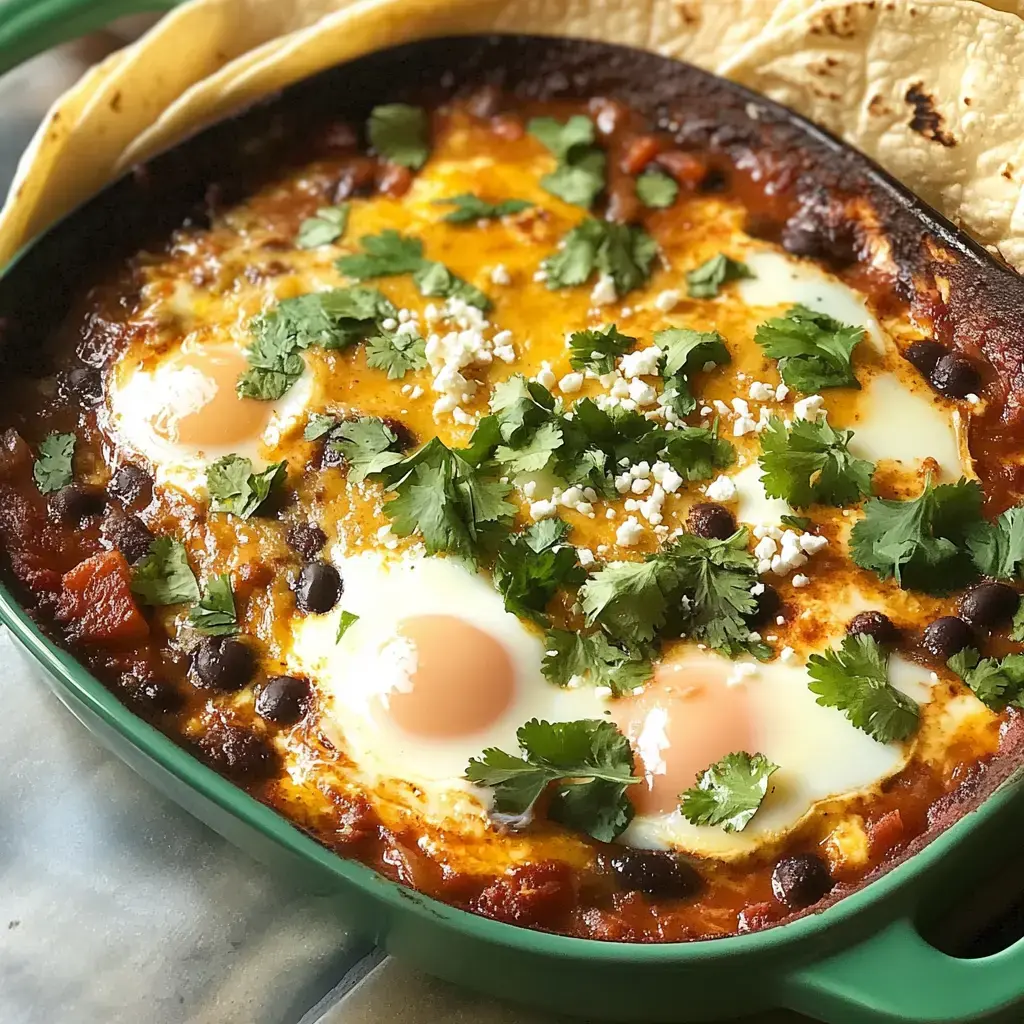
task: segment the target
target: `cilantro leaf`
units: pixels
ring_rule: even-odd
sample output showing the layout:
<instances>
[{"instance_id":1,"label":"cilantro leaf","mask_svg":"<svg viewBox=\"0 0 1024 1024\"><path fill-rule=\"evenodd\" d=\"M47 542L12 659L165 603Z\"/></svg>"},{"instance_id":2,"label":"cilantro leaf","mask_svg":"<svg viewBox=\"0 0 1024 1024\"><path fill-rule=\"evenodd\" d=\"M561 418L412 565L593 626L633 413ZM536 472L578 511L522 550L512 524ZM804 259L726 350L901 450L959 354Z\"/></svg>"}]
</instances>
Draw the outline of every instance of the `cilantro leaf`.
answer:
<instances>
[{"instance_id":1,"label":"cilantro leaf","mask_svg":"<svg viewBox=\"0 0 1024 1024\"><path fill-rule=\"evenodd\" d=\"M641 654L629 652L610 643L604 634L599 632L588 634L565 630L555 629L545 635L545 656L542 667L543 674L552 683L564 687L575 681L583 681L595 687L607 687L616 697L630 694L649 680L653 672L651 662Z\"/></svg>"},{"instance_id":2,"label":"cilantro leaf","mask_svg":"<svg viewBox=\"0 0 1024 1024\"><path fill-rule=\"evenodd\" d=\"M555 782L547 812L551 819L584 832L599 841L610 842L623 832L633 817L632 805L625 795L626 787L641 781L633 775L633 755L628 742L612 723L598 720L550 723L533 719L519 729L516 735L523 755L512 755L495 748L486 749L480 758L470 759L466 774L467 781L494 789L494 808L500 814L522 817L529 815L541 794Z\"/></svg>"},{"instance_id":3,"label":"cilantro leaf","mask_svg":"<svg viewBox=\"0 0 1024 1024\"><path fill-rule=\"evenodd\" d=\"M526 129L553 153L558 161L557 170L542 177L541 187L569 203L589 208L604 187L606 160L605 152L595 145L596 136L593 121L582 115L574 115L563 124L550 117L532 118Z\"/></svg>"},{"instance_id":4,"label":"cilantro leaf","mask_svg":"<svg viewBox=\"0 0 1024 1024\"><path fill-rule=\"evenodd\" d=\"M748 530L742 529L726 540L711 540L684 533L659 556L672 566L677 590L672 597L672 607L680 607L678 627L689 637L731 657L750 652L762 660L770 655L770 649L759 641L751 639L747 618L755 612L758 603L750 591L758 581L756 558L747 551Z\"/></svg>"},{"instance_id":5,"label":"cilantro leaf","mask_svg":"<svg viewBox=\"0 0 1024 1024\"><path fill-rule=\"evenodd\" d=\"M680 812L690 822L697 825L715 826L721 825L726 832L742 831L757 812L768 791L769 778L779 768L761 753L751 754L742 751L729 754L697 776L697 785L680 794Z\"/></svg>"},{"instance_id":6,"label":"cilantro leaf","mask_svg":"<svg viewBox=\"0 0 1024 1024\"><path fill-rule=\"evenodd\" d=\"M386 370L388 379L402 379L408 371L424 369L428 364L425 353L425 341L420 337L411 335L406 332L392 332L382 331L380 335L368 340L366 348L367 363L370 367Z\"/></svg>"},{"instance_id":7,"label":"cilantro leaf","mask_svg":"<svg viewBox=\"0 0 1024 1024\"><path fill-rule=\"evenodd\" d=\"M717 296L723 284L740 279L751 278L755 276L746 264L720 253L686 274L688 295L693 298L713 298Z\"/></svg>"},{"instance_id":8,"label":"cilantro leaf","mask_svg":"<svg viewBox=\"0 0 1024 1024\"><path fill-rule=\"evenodd\" d=\"M1000 660L993 658L981 659L978 651L973 648L965 648L947 661L948 667L957 674L982 702L993 711L1002 711L1009 703L1019 707L1024 706L1024 654L1010 654Z\"/></svg>"},{"instance_id":9,"label":"cilantro leaf","mask_svg":"<svg viewBox=\"0 0 1024 1024\"><path fill-rule=\"evenodd\" d=\"M679 580L673 566L663 558L651 557L644 561L632 561L608 564L593 574L580 590L580 601L588 625L598 625L614 639L628 645L650 642L665 624L669 610L671 596Z\"/></svg>"},{"instance_id":10,"label":"cilantro leaf","mask_svg":"<svg viewBox=\"0 0 1024 1024\"><path fill-rule=\"evenodd\" d=\"M369 140L376 151L389 162L415 170L423 166L429 157L430 151L428 136L428 116L422 108L400 103L376 106L371 112L368 127Z\"/></svg>"},{"instance_id":11,"label":"cilantro leaf","mask_svg":"<svg viewBox=\"0 0 1024 1024\"><path fill-rule=\"evenodd\" d=\"M616 325L612 324L602 328L577 331L569 337L570 353L570 363L575 370L589 369L599 374L604 374L614 371L616 358L630 351L635 344L637 339L619 332Z\"/></svg>"},{"instance_id":12,"label":"cilantro leaf","mask_svg":"<svg viewBox=\"0 0 1024 1024\"><path fill-rule=\"evenodd\" d=\"M981 521L982 490L976 482L962 479L957 483L932 486L929 476L921 495L915 499L900 501L873 498L865 505L865 517L853 527L850 540L850 556L859 567L875 571L881 579L895 578L900 587L940 595L949 593L965 585L976 573L967 552L966 539Z\"/></svg>"},{"instance_id":13,"label":"cilantro leaf","mask_svg":"<svg viewBox=\"0 0 1024 1024\"><path fill-rule=\"evenodd\" d=\"M617 293L621 296L643 284L647 280L657 249L656 242L639 226L616 224L587 218L567 234L559 251L547 258L542 265L546 275L548 288L556 289L584 284L595 270L613 277Z\"/></svg>"},{"instance_id":14,"label":"cilantro leaf","mask_svg":"<svg viewBox=\"0 0 1024 1024\"><path fill-rule=\"evenodd\" d=\"M239 626L229 574L225 573L210 578L207 582L206 591L201 600L190 610L189 623L201 633L212 636L222 636L233 635L239 632Z\"/></svg>"},{"instance_id":15,"label":"cilantro leaf","mask_svg":"<svg viewBox=\"0 0 1024 1024\"><path fill-rule=\"evenodd\" d=\"M679 192L679 187L675 179L661 171L655 170L645 172L637 178L635 187L637 196L644 206L655 209L664 209L672 206L676 200Z\"/></svg>"},{"instance_id":16,"label":"cilantro leaf","mask_svg":"<svg viewBox=\"0 0 1024 1024\"><path fill-rule=\"evenodd\" d=\"M871 479L874 471L873 464L850 455L848 447L853 431L834 429L825 421L794 420L788 431L782 420L773 416L760 436L762 480L766 495L771 498L782 498L793 507L802 508L816 503L840 506L854 503L872 493Z\"/></svg>"},{"instance_id":17,"label":"cilantro leaf","mask_svg":"<svg viewBox=\"0 0 1024 1024\"><path fill-rule=\"evenodd\" d=\"M502 445L497 447L494 453L494 459L504 467L506 471L513 474L526 473L538 473L547 468L563 443L562 427L555 420L542 424L515 446Z\"/></svg>"},{"instance_id":18,"label":"cilantro leaf","mask_svg":"<svg viewBox=\"0 0 1024 1024\"><path fill-rule=\"evenodd\" d=\"M812 521L809 517L790 515L786 514L779 517L781 524L792 528L799 531L808 531L812 525Z\"/></svg>"},{"instance_id":19,"label":"cilantro leaf","mask_svg":"<svg viewBox=\"0 0 1024 1024\"><path fill-rule=\"evenodd\" d=\"M654 342L665 354L665 362L662 373L667 379L681 373L690 374L702 368L708 362L724 365L729 363L731 358L723 337L716 331L702 332L686 328L668 328L655 333L653 337Z\"/></svg>"},{"instance_id":20,"label":"cilantro leaf","mask_svg":"<svg viewBox=\"0 0 1024 1024\"><path fill-rule=\"evenodd\" d=\"M521 374L517 374L495 385L490 402L490 409L495 418L498 436L512 448L520 448L537 428L554 421L559 408L554 396L538 382L528 381Z\"/></svg>"},{"instance_id":21,"label":"cilantro leaf","mask_svg":"<svg viewBox=\"0 0 1024 1024\"><path fill-rule=\"evenodd\" d=\"M981 574L996 579L1008 579L1019 578L1024 560L1024 507L1018 506L1004 511L994 523L984 521L976 524L968 531L967 545L975 565Z\"/></svg>"},{"instance_id":22,"label":"cilantro leaf","mask_svg":"<svg viewBox=\"0 0 1024 1024\"><path fill-rule=\"evenodd\" d=\"M39 491L44 494L55 492L73 481L72 461L77 437L72 433L64 434L55 432L46 436L38 445L38 457L33 466L33 478Z\"/></svg>"},{"instance_id":23,"label":"cilantro leaf","mask_svg":"<svg viewBox=\"0 0 1024 1024\"><path fill-rule=\"evenodd\" d=\"M300 351L313 345L319 345L331 349L341 349L364 339L373 329L376 322L397 312L388 299L375 288L357 286L303 295L282 301L273 310L253 318L249 325L253 341L247 353L249 368L240 378L236 386L239 396L271 401L282 396L303 373L305 366Z\"/></svg>"},{"instance_id":24,"label":"cilantro leaf","mask_svg":"<svg viewBox=\"0 0 1024 1024\"><path fill-rule=\"evenodd\" d=\"M455 274L441 262L425 261L413 274L413 280L424 297L460 298L469 304L483 310L490 309L491 301L484 292Z\"/></svg>"},{"instance_id":25,"label":"cilantro leaf","mask_svg":"<svg viewBox=\"0 0 1024 1024\"><path fill-rule=\"evenodd\" d=\"M479 468L466 459L463 452L447 448L436 436L412 455L378 471L388 483L393 499L385 503L384 511L392 520L392 529L397 536L422 535L428 555L444 551L472 560L489 527L510 521L516 508L504 500L511 487L498 481L489 471Z\"/></svg>"},{"instance_id":26,"label":"cilantro leaf","mask_svg":"<svg viewBox=\"0 0 1024 1024\"><path fill-rule=\"evenodd\" d=\"M340 617L335 639L336 643L340 642L349 629L358 621L359 616L346 610L342 610Z\"/></svg>"},{"instance_id":27,"label":"cilantro leaf","mask_svg":"<svg viewBox=\"0 0 1024 1024\"><path fill-rule=\"evenodd\" d=\"M546 624L545 608L559 588L578 586L586 577L586 573L578 564L575 548L564 541L570 527L560 519L547 519L532 525L522 533L508 535L499 547L493 573L495 585L504 598L505 609L519 616Z\"/></svg>"},{"instance_id":28,"label":"cilantro leaf","mask_svg":"<svg viewBox=\"0 0 1024 1024\"><path fill-rule=\"evenodd\" d=\"M1013 618L1010 635L1011 639L1017 642L1024 642L1024 599L1023 597Z\"/></svg>"},{"instance_id":29,"label":"cilantro leaf","mask_svg":"<svg viewBox=\"0 0 1024 1024\"><path fill-rule=\"evenodd\" d=\"M361 280L412 273L419 269L423 262L423 244L420 239L404 235L393 229L386 229L376 235L366 235L359 239L363 252L340 257L335 263L338 270L345 275Z\"/></svg>"},{"instance_id":30,"label":"cilantro leaf","mask_svg":"<svg viewBox=\"0 0 1024 1024\"><path fill-rule=\"evenodd\" d=\"M261 471L254 471L251 460L238 455L228 455L211 464L207 470L207 487L211 500L211 511L232 513L242 518L250 518L263 506L274 490L285 482L287 462L283 461L271 464Z\"/></svg>"},{"instance_id":31,"label":"cilantro leaf","mask_svg":"<svg viewBox=\"0 0 1024 1024\"><path fill-rule=\"evenodd\" d=\"M520 212L533 206L531 202L518 199L510 199L492 203L470 193L464 193L447 198L434 201L436 205L451 205L456 207L442 219L446 222L456 224L474 223L481 220L490 220L497 219Z\"/></svg>"},{"instance_id":32,"label":"cilantro leaf","mask_svg":"<svg viewBox=\"0 0 1024 1024\"><path fill-rule=\"evenodd\" d=\"M851 366L853 348L865 337L863 328L844 324L824 314L796 304L783 318L773 318L758 326L754 339L764 350L766 355L779 361L779 371L785 383L799 392L808 394L835 387L860 387Z\"/></svg>"},{"instance_id":33,"label":"cilantro leaf","mask_svg":"<svg viewBox=\"0 0 1024 1024\"><path fill-rule=\"evenodd\" d=\"M328 436L328 447L344 457L347 467L347 479L353 483L360 483L369 475L377 474L402 461L398 435L382 420L373 416L352 420L345 420L331 427Z\"/></svg>"},{"instance_id":34,"label":"cilantro leaf","mask_svg":"<svg viewBox=\"0 0 1024 1024\"><path fill-rule=\"evenodd\" d=\"M350 209L349 203L342 203L336 206L318 209L315 216L304 220L301 224L295 241L300 248L309 249L332 243L344 235L347 225Z\"/></svg>"},{"instance_id":35,"label":"cilantro leaf","mask_svg":"<svg viewBox=\"0 0 1024 1024\"><path fill-rule=\"evenodd\" d=\"M132 591L145 605L160 606L197 602L201 599L198 584L188 562L187 551L181 542L169 536L159 536L151 542L148 553L134 566L131 587Z\"/></svg>"},{"instance_id":36,"label":"cilantro leaf","mask_svg":"<svg viewBox=\"0 0 1024 1024\"><path fill-rule=\"evenodd\" d=\"M316 440L328 434L336 425L336 421L334 417L319 413L311 413L303 434L304 439L308 441Z\"/></svg>"},{"instance_id":37,"label":"cilantro leaf","mask_svg":"<svg viewBox=\"0 0 1024 1024\"><path fill-rule=\"evenodd\" d=\"M844 713L851 723L879 742L886 743L907 739L917 731L919 723L918 704L889 683L887 671L888 653L871 636L861 634L845 636L839 649L812 655L808 658L809 690L818 695L817 704L836 708Z\"/></svg>"},{"instance_id":38,"label":"cilantro leaf","mask_svg":"<svg viewBox=\"0 0 1024 1024\"><path fill-rule=\"evenodd\" d=\"M720 470L729 467L735 460L736 454L733 445L718 436L718 423L717 418L711 428L686 426L678 428L667 435L667 441L661 453L661 460L667 462L686 480L691 481L710 479Z\"/></svg>"}]
</instances>

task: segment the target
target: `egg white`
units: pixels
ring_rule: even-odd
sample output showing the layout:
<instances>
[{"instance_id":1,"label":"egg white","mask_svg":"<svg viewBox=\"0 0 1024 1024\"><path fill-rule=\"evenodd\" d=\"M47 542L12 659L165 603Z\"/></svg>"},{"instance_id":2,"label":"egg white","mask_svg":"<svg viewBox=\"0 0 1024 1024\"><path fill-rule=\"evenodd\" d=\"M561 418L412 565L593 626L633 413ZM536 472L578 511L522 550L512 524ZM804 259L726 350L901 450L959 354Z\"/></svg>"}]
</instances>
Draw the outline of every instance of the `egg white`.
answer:
<instances>
[{"instance_id":1,"label":"egg white","mask_svg":"<svg viewBox=\"0 0 1024 1024\"><path fill-rule=\"evenodd\" d=\"M174 367L172 361L178 353L190 351L184 344L181 349L170 352L153 369L143 369L139 364L124 360L119 362L109 383L105 425L121 449L143 456L152 467L154 478L160 484L173 486L200 498L205 492L206 470L209 464L229 454L236 454L250 459L257 470L279 459L274 456L284 433L304 421L313 397L315 378L308 366L302 375L280 399L266 403L270 415L261 434L227 445L211 445L200 448L168 439L154 428L151 420L154 409L169 407L183 415L202 407L211 397L207 380L192 367Z\"/></svg>"}]
</instances>

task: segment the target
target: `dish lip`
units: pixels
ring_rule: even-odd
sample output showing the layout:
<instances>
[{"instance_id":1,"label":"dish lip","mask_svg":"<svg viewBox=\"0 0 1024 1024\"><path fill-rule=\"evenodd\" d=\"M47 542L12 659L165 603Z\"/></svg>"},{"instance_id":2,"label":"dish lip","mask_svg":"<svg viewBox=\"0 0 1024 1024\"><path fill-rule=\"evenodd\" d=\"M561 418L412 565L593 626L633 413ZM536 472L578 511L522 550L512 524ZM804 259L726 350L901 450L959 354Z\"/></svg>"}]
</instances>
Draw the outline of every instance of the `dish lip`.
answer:
<instances>
[{"instance_id":1,"label":"dish lip","mask_svg":"<svg viewBox=\"0 0 1024 1024\"><path fill-rule=\"evenodd\" d=\"M133 711L69 652L56 645L33 620L4 581L0 580L0 619L51 679L153 762L214 805L303 859L314 861L341 882L398 911L415 911L471 938L524 953L614 964L649 965L716 961L730 957L784 952L851 923L888 903L962 845L972 831L1002 814L1006 806L1024 791L1024 763L1015 766L977 806L968 809L921 848L826 907L760 931L675 942L636 943L575 937L505 923L464 910L391 880L371 868L322 845L268 805L262 803L204 763ZM872 160L816 124L771 99L676 58L613 43L600 43L569 36L546 36L488 32L428 38L381 49L346 64L389 53L442 43L507 39L548 44L559 43L640 56L698 74L761 108L780 124L796 126L802 134L836 154L854 158L866 178L917 222L918 226L963 258L1012 280L1024 298L1024 280ZM30 242L0 272L0 282L7 278L30 252L73 220L95 195ZM285 93L346 65L342 63L297 81ZM200 135L246 114L251 107L199 129ZM187 146L192 134L176 143L168 152ZM118 183L112 181L99 195Z\"/></svg>"}]
</instances>

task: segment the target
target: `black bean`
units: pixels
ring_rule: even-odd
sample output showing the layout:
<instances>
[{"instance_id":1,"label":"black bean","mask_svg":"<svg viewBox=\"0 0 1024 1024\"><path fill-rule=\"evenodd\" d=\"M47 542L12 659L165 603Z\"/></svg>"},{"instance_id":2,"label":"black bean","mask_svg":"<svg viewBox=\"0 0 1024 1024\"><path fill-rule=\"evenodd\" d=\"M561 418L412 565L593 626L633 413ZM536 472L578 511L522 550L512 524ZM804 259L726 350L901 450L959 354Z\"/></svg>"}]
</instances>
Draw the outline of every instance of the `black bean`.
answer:
<instances>
[{"instance_id":1,"label":"black bean","mask_svg":"<svg viewBox=\"0 0 1024 1024\"><path fill-rule=\"evenodd\" d=\"M111 544L121 552L129 563L135 563L147 554L154 538L153 534L138 517L125 515L118 512L112 512L105 518L102 528L102 534Z\"/></svg>"},{"instance_id":2,"label":"black bean","mask_svg":"<svg viewBox=\"0 0 1024 1024\"><path fill-rule=\"evenodd\" d=\"M904 353L904 357L924 376L930 377L939 359L946 355L948 351L946 347L940 343L932 340L920 340L911 344Z\"/></svg>"},{"instance_id":3,"label":"black bean","mask_svg":"<svg viewBox=\"0 0 1024 1024\"><path fill-rule=\"evenodd\" d=\"M697 503L689 510L687 524L691 532L700 537L708 539L726 539L736 532L736 523L732 513L722 506L711 502Z\"/></svg>"},{"instance_id":4,"label":"black bean","mask_svg":"<svg viewBox=\"0 0 1024 1024\"><path fill-rule=\"evenodd\" d=\"M302 612L325 613L334 607L342 593L342 581L337 569L328 563L317 561L306 563L301 571L296 586L296 604Z\"/></svg>"},{"instance_id":5,"label":"black bean","mask_svg":"<svg viewBox=\"0 0 1024 1024\"><path fill-rule=\"evenodd\" d=\"M935 389L948 397L963 398L980 390L981 382L980 375L973 365L965 358L956 354L950 353L941 357L935 365L930 375L930 381Z\"/></svg>"},{"instance_id":6,"label":"black bean","mask_svg":"<svg viewBox=\"0 0 1024 1024\"><path fill-rule=\"evenodd\" d=\"M922 644L929 653L945 661L972 643L973 635L970 626L961 618L953 616L944 616L936 619L923 630Z\"/></svg>"},{"instance_id":7,"label":"black bean","mask_svg":"<svg viewBox=\"0 0 1024 1024\"><path fill-rule=\"evenodd\" d=\"M653 897L668 898L684 898L695 894L702 886L701 876L686 859L676 854L659 851L625 848L609 856L608 865L620 888L626 891L640 891Z\"/></svg>"},{"instance_id":8,"label":"black bean","mask_svg":"<svg viewBox=\"0 0 1024 1024\"><path fill-rule=\"evenodd\" d=\"M76 525L85 519L101 513L105 507L106 498L104 490L94 485L72 483L62 488L49 498L49 512L58 520L69 525Z\"/></svg>"},{"instance_id":9,"label":"black bean","mask_svg":"<svg viewBox=\"0 0 1024 1024\"><path fill-rule=\"evenodd\" d=\"M973 587L961 596L958 602L958 611L961 618L971 625L988 630L992 630L1008 623L1014 615L1020 602L1020 596L1014 588L1006 584L997 582L984 582Z\"/></svg>"},{"instance_id":10,"label":"black bean","mask_svg":"<svg viewBox=\"0 0 1024 1024\"><path fill-rule=\"evenodd\" d=\"M152 496L153 481L149 474L141 467L135 464L127 463L118 469L109 482L107 488L110 495L122 501L125 505L139 509L143 508L151 502Z\"/></svg>"},{"instance_id":11,"label":"black bean","mask_svg":"<svg viewBox=\"0 0 1024 1024\"><path fill-rule=\"evenodd\" d=\"M168 682L155 679L139 680L132 690L130 699L143 710L158 713L169 713L180 709L183 703L183 699L180 693Z\"/></svg>"},{"instance_id":12,"label":"black bean","mask_svg":"<svg viewBox=\"0 0 1024 1024\"><path fill-rule=\"evenodd\" d=\"M192 655L192 665L199 687L230 691L239 690L251 680L256 668L256 659L250 647L239 639L228 637L203 638Z\"/></svg>"},{"instance_id":13,"label":"black bean","mask_svg":"<svg viewBox=\"0 0 1024 1024\"><path fill-rule=\"evenodd\" d=\"M772 889L777 900L792 909L800 909L814 904L833 888L834 882L824 861L816 855L808 853L784 857L777 862L772 875Z\"/></svg>"},{"instance_id":14,"label":"black bean","mask_svg":"<svg viewBox=\"0 0 1024 1024\"><path fill-rule=\"evenodd\" d=\"M252 779L261 778L271 773L276 766L276 759L272 750L264 738L243 727L231 725L218 725L209 729L199 742L199 746L213 766L226 774L239 779Z\"/></svg>"},{"instance_id":15,"label":"black bean","mask_svg":"<svg viewBox=\"0 0 1024 1024\"><path fill-rule=\"evenodd\" d=\"M286 539L289 546L305 559L312 560L322 549L326 543L326 535L319 527L312 523L300 522L290 526L287 532Z\"/></svg>"},{"instance_id":16,"label":"black bean","mask_svg":"<svg viewBox=\"0 0 1024 1024\"><path fill-rule=\"evenodd\" d=\"M758 627L764 625L773 624L781 609L782 603L778 593L770 584L760 584L763 588L759 593L754 595L756 606L754 612L746 617L746 622L753 627Z\"/></svg>"},{"instance_id":17,"label":"black bean","mask_svg":"<svg viewBox=\"0 0 1024 1024\"><path fill-rule=\"evenodd\" d=\"M94 406L102 400L103 394L103 381L101 371L95 367L87 366L78 366L69 371L63 381L62 391L69 397L76 399L82 405L86 407Z\"/></svg>"},{"instance_id":18,"label":"black bean","mask_svg":"<svg viewBox=\"0 0 1024 1024\"><path fill-rule=\"evenodd\" d=\"M720 168L710 168L700 186L700 191L704 193L719 193L727 190L729 183L729 179L725 171Z\"/></svg>"},{"instance_id":19,"label":"black bean","mask_svg":"<svg viewBox=\"0 0 1024 1024\"><path fill-rule=\"evenodd\" d=\"M299 721L307 712L311 698L310 686L305 679L285 675L270 677L259 693L255 702L255 711L265 719L281 725L291 725Z\"/></svg>"},{"instance_id":20,"label":"black bean","mask_svg":"<svg viewBox=\"0 0 1024 1024\"><path fill-rule=\"evenodd\" d=\"M847 633L851 635L868 635L880 644L895 644L899 639L899 632L891 620L884 614L875 610L860 612L851 619L847 626Z\"/></svg>"}]
</instances>

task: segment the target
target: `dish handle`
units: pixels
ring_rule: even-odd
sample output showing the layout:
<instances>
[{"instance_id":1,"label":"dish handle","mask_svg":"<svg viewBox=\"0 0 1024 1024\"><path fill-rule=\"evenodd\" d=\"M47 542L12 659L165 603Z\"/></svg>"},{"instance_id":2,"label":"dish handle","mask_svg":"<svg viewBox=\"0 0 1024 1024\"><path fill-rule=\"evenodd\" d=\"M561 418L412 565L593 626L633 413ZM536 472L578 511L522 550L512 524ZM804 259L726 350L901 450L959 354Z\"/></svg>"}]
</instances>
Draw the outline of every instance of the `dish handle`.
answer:
<instances>
[{"instance_id":1,"label":"dish handle","mask_svg":"<svg viewBox=\"0 0 1024 1024\"><path fill-rule=\"evenodd\" d=\"M977 959L959 959L946 955L925 942L911 920L902 917L860 944L790 975L785 982L786 1006L814 1017L854 1024L969 1024L982 1021L1019 1020L1024 1016L1024 939L991 956Z\"/></svg>"},{"instance_id":2,"label":"dish handle","mask_svg":"<svg viewBox=\"0 0 1024 1024\"><path fill-rule=\"evenodd\" d=\"M170 9L182 0L0 0L0 74L50 47L96 30L122 16Z\"/></svg>"}]
</instances>

